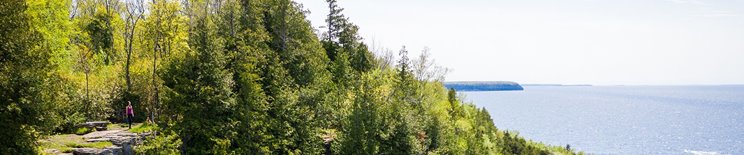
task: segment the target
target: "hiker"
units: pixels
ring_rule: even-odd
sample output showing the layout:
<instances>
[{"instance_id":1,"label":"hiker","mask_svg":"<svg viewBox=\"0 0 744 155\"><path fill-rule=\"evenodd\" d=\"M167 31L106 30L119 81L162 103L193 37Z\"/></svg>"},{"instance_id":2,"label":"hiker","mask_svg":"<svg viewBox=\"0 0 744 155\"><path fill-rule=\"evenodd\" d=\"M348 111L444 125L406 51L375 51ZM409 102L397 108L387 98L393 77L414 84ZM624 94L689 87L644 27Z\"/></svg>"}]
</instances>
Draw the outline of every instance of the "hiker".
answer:
<instances>
[{"instance_id":1,"label":"hiker","mask_svg":"<svg viewBox=\"0 0 744 155\"><path fill-rule=\"evenodd\" d=\"M127 105L126 110L127 120L129 125L129 129L131 129L133 119L134 115L133 108L130 101L128 101L128 107Z\"/></svg>"}]
</instances>

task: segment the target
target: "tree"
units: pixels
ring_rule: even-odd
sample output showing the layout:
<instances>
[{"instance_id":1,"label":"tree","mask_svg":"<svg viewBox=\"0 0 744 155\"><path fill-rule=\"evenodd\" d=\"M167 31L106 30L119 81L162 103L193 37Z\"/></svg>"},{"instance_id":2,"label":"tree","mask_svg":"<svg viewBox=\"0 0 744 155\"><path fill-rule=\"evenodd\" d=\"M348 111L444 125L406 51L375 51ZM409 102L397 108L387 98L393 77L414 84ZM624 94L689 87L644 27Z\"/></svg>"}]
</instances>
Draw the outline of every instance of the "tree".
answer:
<instances>
[{"instance_id":1,"label":"tree","mask_svg":"<svg viewBox=\"0 0 744 155\"><path fill-rule=\"evenodd\" d=\"M195 18L194 27L200 31L191 31L189 42L193 50L182 60L176 60L167 67L163 77L168 99L165 103L170 119L164 126L173 125L168 127L180 136L182 144L182 154L223 154L231 144L230 137L233 133L226 129L233 123L229 116L235 104L235 100L230 88L232 82L230 73L223 68L225 60L222 50L223 41L215 36L216 30L212 15L208 14L211 10L205 3L194 5L199 13Z\"/></svg>"},{"instance_id":2,"label":"tree","mask_svg":"<svg viewBox=\"0 0 744 155\"><path fill-rule=\"evenodd\" d=\"M416 86L417 83L413 74L411 63L408 57L408 52L404 46L399 52L399 58L397 66L396 87L396 96L398 100L397 102L401 104L405 104L409 107L412 107L418 110L420 105L417 101L415 96L417 93L418 88Z\"/></svg>"},{"instance_id":3,"label":"tree","mask_svg":"<svg viewBox=\"0 0 744 155\"><path fill-rule=\"evenodd\" d=\"M384 97L386 96L384 89L385 83L383 74L379 72L370 72L372 73L362 75L363 80L358 89L355 89L355 94L360 95L354 101L351 114L346 118L348 123L344 128L342 137L340 154L382 154L385 149L383 143L386 138L384 135L389 134L380 131L386 131L386 122L385 118L387 113L383 112L390 106L386 106Z\"/></svg>"},{"instance_id":4,"label":"tree","mask_svg":"<svg viewBox=\"0 0 744 155\"><path fill-rule=\"evenodd\" d=\"M113 49L113 28L108 24L112 18L109 14L97 12L93 17L93 19L86 27L86 32L90 35L91 41L91 50L99 54L103 55L104 64L110 64L114 62L116 58L116 54L112 51Z\"/></svg>"},{"instance_id":5,"label":"tree","mask_svg":"<svg viewBox=\"0 0 744 155\"><path fill-rule=\"evenodd\" d=\"M298 3L286 0L153 0L146 6L144 0L82 0L66 1L50 0L16 1L0 0L0 133L0 154L36 154L38 139L53 132L65 134L77 124L89 120L111 119L130 99L137 110L151 115L137 115L137 121L150 116L158 126L156 138L150 139L136 150L145 154L319 154L325 149L330 153L359 154L547 154L548 150L563 153L572 152L529 142L517 135L498 131L486 110L461 101L454 89L446 90L442 83L446 69L436 66L426 51L411 61L404 46L400 51L400 57L396 66L391 52L379 59L374 57L358 33L359 27L350 22L335 0L329 0L328 29L323 36L318 36L305 16L309 13Z\"/></svg>"},{"instance_id":6,"label":"tree","mask_svg":"<svg viewBox=\"0 0 744 155\"><path fill-rule=\"evenodd\" d=\"M52 67L49 63L49 47L42 47L38 45L43 38L39 37L39 33L32 29L29 17L26 13L27 6L25 1L5 0L0 3L0 51L0 86L0 138L0 154L35 154L37 150L35 145L38 137L53 127L52 116L47 114L54 108L52 93L47 91L51 83L48 73Z\"/></svg>"},{"instance_id":7,"label":"tree","mask_svg":"<svg viewBox=\"0 0 744 155\"><path fill-rule=\"evenodd\" d=\"M349 21L349 19L342 14L343 9L338 6L336 0L327 0L329 9L330 10L326 20L328 29L325 34L325 38L323 42L323 45L327 52L328 57L333 61L342 52L346 53L349 57L349 61L353 69L358 72L366 72L371 70L376 64L374 55L370 52L366 44L361 41L362 39L358 34L358 27Z\"/></svg>"},{"instance_id":8,"label":"tree","mask_svg":"<svg viewBox=\"0 0 744 155\"><path fill-rule=\"evenodd\" d=\"M101 57L101 59L105 65L113 65L118 56L114 44L115 40L114 33L116 31L116 27L111 23L120 21L120 17L118 11L118 1L106 0L81 0L82 5L77 8L83 10L81 15L82 19L79 20L85 34L87 34L89 39L87 46L92 52Z\"/></svg>"},{"instance_id":9,"label":"tree","mask_svg":"<svg viewBox=\"0 0 744 155\"><path fill-rule=\"evenodd\" d=\"M447 100L448 98L449 107L448 112L450 116L453 120L458 117L460 112L462 111L460 108L460 103L457 97L457 93L455 89L453 88L449 88L448 93Z\"/></svg>"},{"instance_id":10,"label":"tree","mask_svg":"<svg viewBox=\"0 0 744 155\"><path fill-rule=\"evenodd\" d=\"M93 58L93 53L90 49L85 46L79 46L78 53L78 62L80 70L82 70L85 75L85 98L83 99L84 107L86 114L86 115L89 119L93 115L91 111L93 105L91 104L90 93L90 86L89 81L92 68L91 62Z\"/></svg>"},{"instance_id":11,"label":"tree","mask_svg":"<svg viewBox=\"0 0 744 155\"><path fill-rule=\"evenodd\" d=\"M126 86L126 92L130 93L132 85L130 75L130 69L132 58L134 40L134 36L136 32L138 22L143 18L144 10L144 5L142 0L136 0L127 3L126 5L124 33L123 32L124 38L124 43L126 50L125 74Z\"/></svg>"},{"instance_id":12,"label":"tree","mask_svg":"<svg viewBox=\"0 0 744 155\"><path fill-rule=\"evenodd\" d=\"M219 34L225 41L224 49L227 54L227 63L226 68L232 72L232 78L235 83L231 88L235 94L237 103L232 116L237 121L237 125L230 129L236 133L234 141L231 143L236 147L232 148L236 154L254 153L265 154L271 153L275 144L278 140L273 137L273 132L270 125L272 118L269 114L270 105L268 101L269 97L264 91L264 66L268 64L265 55L270 52L268 48L265 44L269 38L267 33L262 26L264 4L257 1L241 1L237 2L231 1L226 1L222 9L221 22L218 23L223 30L230 30Z\"/></svg>"},{"instance_id":13,"label":"tree","mask_svg":"<svg viewBox=\"0 0 744 155\"><path fill-rule=\"evenodd\" d=\"M261 104L266 103L266 108L259 113L259 118L264 117L269 119L257 121L267 123L266 127L260 127L273 135L271 139L265 138L257 144L268 145L272 152L283 154L295 152L300 152L312 154L320 151L321 141L317 140L318 130L318 112L320 107L327 102L326 95L329 82L322 80L330 77L326 65L328 60L317 38L305 17L306 12L302 11L301 6L288 0L275 1L255 2L242 9L249 11L245 15L250 16L246 22L254 38L244 38L244 40L254 40L265 41L257 43L251 41L247 44L249 49L255 51L257 55L256 60L257 74L262 78L258 81L266 98L263 102L256 102ZM266 38L262 38L265 33Z\"/></svg>"},{"instance_id":14,"label":"tree","mask_svg":"<svg viewBox=\"0 0 744 155\"><path fill-rule=\"evenodd\" d=\"M327 26L328 30L327 29L326 36L327 42L336 42L337 37L341 31L341 27L344 22L345 18L343 14L340 13L345 9L339 7L337 4L337 0L325 0L328 4L329 12L325 21L327 22ZM333 54L329 54L329 57L334 58L335 54L336 53L331 53Z\"/></svg>"},{"instance_id":15,"label":"tree","mask_svg":"<svg viewBox=\"0 0 744 155\"><path fill-rule=\"evenodd\" d=\"M443 82L446 74L448 73L448 69L440 66L437 66L435 61L431 58L430 53L430 49L426 46L418 57L412 61L413 65L412 70L417 81L420 81L420 83L425 84L432 82Z\"/></svg>"},{"instance_id":16,"label":"tree","mask_svg":"<svg viewBox=\"0 0 744 155\"><path fill-rule=\"evenodd\" d=\"M143 38L144 41L142 49L147 49L145 55L150 57L149 65L150 73L148 89L146 93L145 101L149 101L147 105L139 106L143 112L145 107L149 107L148 113L153 112L156 119L161 107L160 89L162 84L159 72L159 65L166 64L174 60L171 58L183 58L186 51L189 51L194 45L190 42L192 34L198 29L190 26L198 26L194 22L198 21L195 17L191 21L191 25L186 25L188 20L181 10L181 6L178 1L170 0L153 0L148 10L149 14L145 18L143 22L144 31ZM138 121L145 117L139 116Z\"/></svg>"},{"instance_id":17,"label":"tree","mask_svg":"<svg viewBox=\"0 0 744 155\"><path fill-rule=\"evenodd\" d=\"M72 1L42 0L36 0L32 1L26 1L27 8L26 13L30 22L31 29L36 32L40 38L37 45L49 53L49 75L50 87L46 87L45 91L54 97L54 111L46 114L50 118L54 118L54 126L50 127L57 131L70 131L73 126L85 121L86 117L82 107L87 107L81 101L82 99L77 87L75 87L76 77L77 76L73 70L76 60L74 58L77 54L71 44L71 35L75 34L74 28L70 19L69 6Z\"/></svg>"},{"instance_id":18,"label":"tree","mask_svg":"<svg viewBox=\"0 0 744 155\"><path fill-rule=\"evenodd\" d=\"M74 62L74 66L60 66L59 71L70 73L64 77L73 83L69 86L83 88L85 93L81 100L87 120L100 120L110 118L115 115L111 106L120 90L118 72L119 52L121 49L120 43L121 38L118 33L121 29L122 22L119 15L120 6L118 1L108 0L81 0L79 1L73 1L74 3L71 15L64 15L71 18L71 22L75 24L71 28L63 30L69 32L70 45L66 46L70 53L63 55L57 55L55 59L70 57L68 63ZM78 79L79 75L84 75L84 79ZM67 5L59 7L68 10ZM70 72L64 71L71 68Z\"/></svg>"}]
</instances>

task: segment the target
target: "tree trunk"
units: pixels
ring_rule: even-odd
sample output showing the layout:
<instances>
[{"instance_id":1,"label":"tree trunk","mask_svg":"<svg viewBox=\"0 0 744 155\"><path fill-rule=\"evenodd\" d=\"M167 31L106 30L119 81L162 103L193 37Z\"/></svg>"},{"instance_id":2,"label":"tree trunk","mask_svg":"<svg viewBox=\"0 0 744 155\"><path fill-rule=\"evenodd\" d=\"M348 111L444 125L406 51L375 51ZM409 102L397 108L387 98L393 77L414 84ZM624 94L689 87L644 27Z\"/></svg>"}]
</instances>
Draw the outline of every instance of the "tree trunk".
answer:
<instances>
[{"instance_id":1,"label":"tree trunk","mask_svg":"<svg viewBox=\"0 0 744 155\"><path fill-rule=\"evenodd\" d=\"M85 87L86 94L85 101L84 101L86 106L86 110L88 113L90 119L92 115L92 113L90 112L92 105L90 104L89 93L89 68L87 62L87 60L84 61L86 61L85 68L85 74L86 88Z\"/></svg>"},{"instance_id":2,"label":"tree trunk","mask_svg":"<svg viewBox=\"0 0 744 155\"><path fill-rule=\"evenodd\" d=\"M126 92L129 93L131 89L131 81L130 72L131 54L132 53L131 46L131 41L130 39L129 42L127 53L127 57L125 67L125 72L126 88ZM129 38L131 39L131 37Z\"/></svg>"},{"instance_id":3,"label":"tree trunk","mask_svg":"<svg viewBox=\"0 0 744 155\"><path fill-rule=\"evenodd\" d=\"M153 47L153 59L152 82L154 89L153 99L151 107L155 110L159 103L159 93L157 81L157 71L156 73L157 65L157 60L158 54L163 53L161 52L162 48L160 44L161 39L162 36L161 31L157 31L155 35ZM156 17L156 24L157 28L161 28L162 27L161 23L161 19ZM152 1L153 5L157 5L155 0Z\"/></svg>"}]
</instances>

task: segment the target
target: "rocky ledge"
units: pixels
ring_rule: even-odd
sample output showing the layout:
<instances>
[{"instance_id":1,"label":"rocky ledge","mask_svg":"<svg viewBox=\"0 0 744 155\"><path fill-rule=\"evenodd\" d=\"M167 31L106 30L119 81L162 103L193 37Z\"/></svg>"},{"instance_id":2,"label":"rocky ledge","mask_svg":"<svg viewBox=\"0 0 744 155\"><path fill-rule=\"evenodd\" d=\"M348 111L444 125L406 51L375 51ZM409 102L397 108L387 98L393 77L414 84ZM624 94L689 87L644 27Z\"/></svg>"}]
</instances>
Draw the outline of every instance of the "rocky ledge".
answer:
<instances>
[{"instance_id":1,"label":"rocky ledge","mask_svg":"<svg viewBox=\"0 0 744 155\"><path fill-rule=\"evenodd\" d=\"M133 155L134 153L133 147L142 143L145 138L151 134L147 133L138 134L134 133L124 130L109 130L107 131L103 131L93 132L82 136L88 142L110 142L114 145L102 149L94 148L73 148L73 155Z\"/></svg>"}]
</instances>

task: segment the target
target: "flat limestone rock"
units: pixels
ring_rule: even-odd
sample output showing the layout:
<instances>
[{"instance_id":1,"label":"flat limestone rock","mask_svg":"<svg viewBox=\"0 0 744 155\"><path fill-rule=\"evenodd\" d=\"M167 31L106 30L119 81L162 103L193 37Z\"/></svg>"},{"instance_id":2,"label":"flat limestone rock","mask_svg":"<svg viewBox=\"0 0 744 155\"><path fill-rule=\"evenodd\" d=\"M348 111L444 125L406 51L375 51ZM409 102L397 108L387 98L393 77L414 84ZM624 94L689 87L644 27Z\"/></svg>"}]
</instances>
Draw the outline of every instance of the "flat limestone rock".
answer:
<instances>
[{"instance_id":1,"label":"flat limestone rock","mask_svg":"<svg viewBox=\"0 0 744 155\"><path fill-rule=\"evenodd\" d=\"M74 148L73 151L73 155L111 155L114 153L110 150L106 149L86 148Z\"/></svg>"},{"instance_id":2,"label":"flat limestone rock","mask_svg":"<svg viewBox=\"0 0 744 155\"><path fill-rule=\"evenodd\" d=\"M128 145L132 145L135 144L135 138L133 137L121 137L119 138L114 138L109 141L113 142L111 143L118 146Z\"/></svg>"},{"instance_id":3,"label":"flat limestone rock","mask_svg":"<svg viewBox=\"0 0 744 155\"><path fill-rule=\"evenodd\" d=\"M105 137L103 138L97 138L91 139L87 139L86 142L103 142L112 140L109 138L105 138Z\"/></svg>"},{"instance_id":4,"label":"flat limestone rock","mask_svg":"<svg viewBox=\"0 0 744 155\"><path fill-rule=\"evenodd\" d=\"M83 135L83 138L87 139L91 139L100 138L108 135L112 135L116 133L122 132L124 130L108 130L106 131L99 131L93 132Z\"/></svg>"},{"instance_id":5,"label":"flat limestone rock","mask_svg":"<svg viewBox=\"0 0 744 155\"><path fill-rule=\"evenodd\" d=\"M153 133L148 133L138 134L129 132L125 130L109 130L107 131L98 131L86 134L82 136L87 142L111 142L114 146L110 146L103 149L87 148L77 148L73 149L73 154L76 155L80 154L83 155L129 155L134 154L133 147L136 145L141 144L145 137Z\"/></svg>"},{"instance_id":6,"label":"flat limestone rock","mask_svg":"<svg viewBox=\"0 0 744 155\"><path fill-rule=\"evenodd\" d=\"M50 154L58 154L62 153L60 150L56 149L45 149L44 152Z\"/></svg>"},{"instance_id":7,"label":"flat limestone rock","mask_svg":"<svg viewBox=\"0 0 744 155\"><path fill-rule=\"evenodd\" d=\"M113 155L120 155L124 154L124 152L122 148L123 147L115 146L109 146L111 147L107 147L106 149L111 151ZM130 149L129 151L131 151Z\"/></svg>"},{"instance_id":8,"label":"flat limestone rock","mask_svg":"<svg viewBox=\"0 0 744 155\"><path fill-rule=\"evenodd\" d=\"M125 137L136 137L137 135L137 134L129 132L118 132L113 135L115 135Z\"/></svg>"},{"instance_id":9,"label":"flat limestone rock","mask_svg":"<svg viewBox=\"0 0 744 155\"><path fill-rule=\"evenodd\" d=\"M73 155L121 155L125 154L123 149L122 147L114 146L110 146L103 149L89 148L74 148L73 151Z\"/></svg>"},{"instance_id":10,"label":"flat limestone rock","mask_svg":"<svg viewBox=\"0 0 744 155\"><path fill-rule=\"evenodd\" d=\"M108 121L94 121L90 122L86 122L81 124L76 125L79 127L86 127L91 129L95 128L96 130L101 131L107 130L107 125L110 124Z\"/></svg>"}]
</instances>

